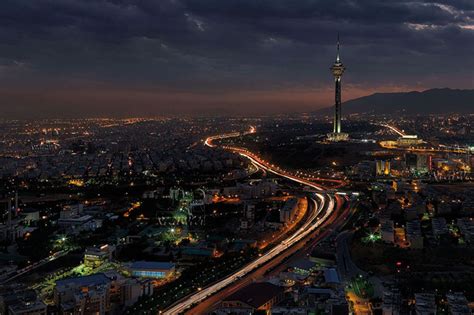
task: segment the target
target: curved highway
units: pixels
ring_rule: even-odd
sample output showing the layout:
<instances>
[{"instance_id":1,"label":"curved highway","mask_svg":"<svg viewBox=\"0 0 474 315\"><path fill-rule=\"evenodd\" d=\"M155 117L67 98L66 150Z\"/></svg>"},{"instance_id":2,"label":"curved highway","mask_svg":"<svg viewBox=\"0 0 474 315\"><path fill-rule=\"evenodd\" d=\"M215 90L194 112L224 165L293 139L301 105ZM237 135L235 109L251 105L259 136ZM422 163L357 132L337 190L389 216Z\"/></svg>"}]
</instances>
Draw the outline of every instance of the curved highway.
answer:
<instances>
[{"instance_id":1,"label":"curved highway","mask_svg":"<svg viewBox=\"0 0 474 315\"><path fill-rule=\"evenodd\" d=\"M267 171L295 182L299 183L317 190L311 199L314 204L314 211L307 216L307 221L300 226L297 230L284 240L255 260L244 266L242 268L221 280L186 297L173 305L162 313L170 315L182 313L194 305L203 301L207 298L239 280L246 275L280 255L287 250L293 245L299 242L308 236L321 226L335 210L335 201L333 197L322 192L324 188L303 178L287 174L276 167L267 163L248 151L243 149L231 147L223 147L236 152L250 160L255 165ZM243 135L240 133L228 134L210 137L205 140L205 146L214 147L213 140L228 138ZM243 134L254 133L256 128L251 127L250 131Z\"/></svg>"},{"instance_id":2,"label":"curved highway","mask_svg":"<svg viewBox=\"0 0 474 315\"><path fill-rule=\"evenodd\" d=\"M387 128L391 130L397 134L402 137L406 135L403 130L401 130L396 127L385 123L380 123L382 124L375 124L386 128Z\"/></svg>"}]
</instances>

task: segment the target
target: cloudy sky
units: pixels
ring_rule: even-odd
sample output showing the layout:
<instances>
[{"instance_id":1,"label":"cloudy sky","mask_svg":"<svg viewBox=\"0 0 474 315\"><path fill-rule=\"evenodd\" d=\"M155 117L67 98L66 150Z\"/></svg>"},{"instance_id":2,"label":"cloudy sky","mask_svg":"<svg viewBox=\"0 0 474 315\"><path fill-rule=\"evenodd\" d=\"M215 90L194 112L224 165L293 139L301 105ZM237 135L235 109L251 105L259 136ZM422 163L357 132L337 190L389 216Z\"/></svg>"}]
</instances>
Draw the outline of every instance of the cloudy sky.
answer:
<instances>
[{"instance_id":1,"label":"cloudy sky","mask_svg":"<svg viewBox=\"0 0 474 315\"><path fill-rule=\"evenodd\" d=\"M311 110L332 105L333 83L329 68L335 57L335 44L338 31L341 38L341 57L347 68L343 81L343 100L376 92L419 90L436 87L474 88L474 0L425 1L411 0L175 0L1 0L0 5L0 115L16 117L53 116L79 116L154 115L164 113L251 113Z\"/></svg>"}]
</instances>

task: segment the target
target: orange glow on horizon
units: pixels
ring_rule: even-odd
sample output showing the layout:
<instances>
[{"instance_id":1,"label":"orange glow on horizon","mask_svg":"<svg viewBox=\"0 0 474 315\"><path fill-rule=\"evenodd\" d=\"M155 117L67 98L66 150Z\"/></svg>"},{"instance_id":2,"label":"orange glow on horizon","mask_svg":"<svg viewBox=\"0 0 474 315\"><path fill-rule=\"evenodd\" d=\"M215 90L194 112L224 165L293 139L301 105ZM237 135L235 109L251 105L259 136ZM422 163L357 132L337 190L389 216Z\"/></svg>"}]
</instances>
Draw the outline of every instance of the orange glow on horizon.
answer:
<instances>
[{"instance_id":1,"label":"orange glow on horizon","mask_svg":"<svg viewBox=\"0 0 474 315\"><path fill-rule=\"evenodd\" d=\"M27 93L23 90L0 88L0 92L7 98L12 98L22 109L46 107L44 113L53 112L64 112L64 104L68 104L70 109L73 105L80 105L80 112L70 111L69 115L90 114L100 115L113 113L117 115L138 116L155 112L184 113L213 112L221 110L225 113L237 111L248 113L276 113L280 112L316 110L333 105L334 90L332 84L314 88L308 86L281 88L269 88L257 90L250 90L210 89L198 91L156 88L128 88L105 86L92 86L85 83L85 87L79 84L73 87L61 87L53 89L42 89L38 87L29 87ZM343 82L343 102L352 99L372 94L376 92L397 92L418 90L423 91L426 87L418 86L414 87L391 85L372 87L365 87ZM77 87L81 87L81 93L77 94Z\"/></svg>"}]
</instances>

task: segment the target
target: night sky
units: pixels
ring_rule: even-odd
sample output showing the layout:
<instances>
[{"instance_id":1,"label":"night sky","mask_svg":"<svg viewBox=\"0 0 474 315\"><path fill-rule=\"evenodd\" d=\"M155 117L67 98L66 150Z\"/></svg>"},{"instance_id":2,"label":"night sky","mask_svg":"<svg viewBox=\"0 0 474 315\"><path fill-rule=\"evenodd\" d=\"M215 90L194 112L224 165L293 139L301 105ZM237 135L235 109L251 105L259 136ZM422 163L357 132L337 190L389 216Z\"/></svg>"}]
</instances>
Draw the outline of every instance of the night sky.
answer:
<instances>
[{"instance_id":1,"label":"night sky","mask_svg":"<svg viewBox=\"0 0 474 315\"><path fill-rule=\"evenodd\" d=\"M212 113L255 113L312 110L333 105L333 81L329 69L335 58L337 33L341 39L341 58L347 69L343 79L343 100L370 94L374 92L422 90L435 87L474 88L474 0L436 1L340 0L15 0L0 0L0 116L5 117L30 117L152 115L167 113L205 114Z\"/></svg>"}]
</instances>

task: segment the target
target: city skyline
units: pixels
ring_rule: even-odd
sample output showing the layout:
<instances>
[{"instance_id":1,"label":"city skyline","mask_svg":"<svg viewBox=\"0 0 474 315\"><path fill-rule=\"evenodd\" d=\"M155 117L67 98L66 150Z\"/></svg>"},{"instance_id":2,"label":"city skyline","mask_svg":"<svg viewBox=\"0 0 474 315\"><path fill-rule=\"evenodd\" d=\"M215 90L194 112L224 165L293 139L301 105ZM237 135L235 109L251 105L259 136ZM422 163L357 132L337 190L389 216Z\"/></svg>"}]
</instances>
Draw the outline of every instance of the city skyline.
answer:
<instances>
[{"instance_id":1,"label":"city skyline","mask_svg":"<svg viewBox=\"0 0 474 315\"><path fill-rule=\"evenodd\" d=\"M339 31L344 42L345 61L352 66L345 80L345 100L380 92L423 90L431 88L473 88L472 61L474 42L473 5L468 1L433 2L429 1L406 1L388 2L370 1L327 3L323 1L263 1L257 5L251 1L242 1L226 4L216 1L104 1L96 2L79 0L54 2L42 0L32 3L25 1L8 1L2 4L2 19L0 27L0 113L7 117L66 116L74 117L93 116L141 116L173 113L272 113L315 110L332 105L332 86L326 69L334 54L335 36Z\"/></svg>"},{"instance_id":2,"label":"city skyline","mask_svg":"<svg viewBox=\"0 0 474 315\"><path fill-rule=\"evenodd\" d=\"M474 0L61 0L3 0L0 5L0 315L196 315L271 314L384 315L417 314L468 315L474 312Z\"/></svg>"}]
</instances>

